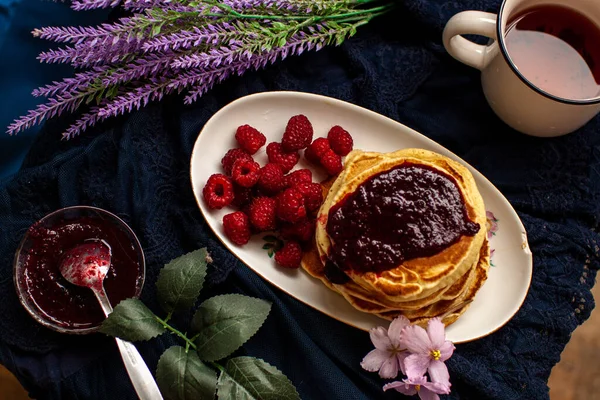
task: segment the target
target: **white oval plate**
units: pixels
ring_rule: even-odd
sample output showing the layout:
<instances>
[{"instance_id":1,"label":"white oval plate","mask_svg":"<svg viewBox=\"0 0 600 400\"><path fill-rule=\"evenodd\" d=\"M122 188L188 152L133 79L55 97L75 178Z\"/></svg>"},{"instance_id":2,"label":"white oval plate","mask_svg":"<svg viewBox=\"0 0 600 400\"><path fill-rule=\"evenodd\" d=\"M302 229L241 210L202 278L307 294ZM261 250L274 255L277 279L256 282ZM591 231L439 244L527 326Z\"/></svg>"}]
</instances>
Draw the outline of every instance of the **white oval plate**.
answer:
<instances>
[{"instance_id":1,"label":"white oval plate","mask_svg":"<svg viewBox=\"0 0 600 400\"><path fill-rule=\"evenodd\" d=\"M295 92L266 92L243 97L222 108L205 125L195 144L191 159L191 182L196 199L202 213L217 236L241 261L270 283L299 300L332 317L357 328L367 330L375 326L389 326L388 321L356 310L342 297L302 270L289 270L278 267L263 248L265 235L255 235L247 245L240 247L230 242L222 230L222 217L233 209L212 210L207 207L202 196L202 189L210 175L222 171L220 161L227 150L237 146L234 137L236 128L243 124L250 124L265 134L267 142L280 141L287 122L291 116L302 113L308 117L315 129L315 137L326 136L331 126L339 124L349 131L354 138L355 148L370 151L388 152L403 148L414 147L427 149L445 155L466 165L474 175L487 209L496 217L498 229L489 241L493 250L492 263L487 280L476 296L470 307L446 332L448 340L459 343L480 338L499 329L518 311L526 296L532 276L532 258L524 228L514 209L500 192L481 174L458 157L430 139L399 123L381 115L346 102L318 95ZM263 166L266 162L265 145L254 157ZM315 179L324 179L323 173L312 168ZM296 168L310 168L302 157Z\"/></svg>"}]
</instances>

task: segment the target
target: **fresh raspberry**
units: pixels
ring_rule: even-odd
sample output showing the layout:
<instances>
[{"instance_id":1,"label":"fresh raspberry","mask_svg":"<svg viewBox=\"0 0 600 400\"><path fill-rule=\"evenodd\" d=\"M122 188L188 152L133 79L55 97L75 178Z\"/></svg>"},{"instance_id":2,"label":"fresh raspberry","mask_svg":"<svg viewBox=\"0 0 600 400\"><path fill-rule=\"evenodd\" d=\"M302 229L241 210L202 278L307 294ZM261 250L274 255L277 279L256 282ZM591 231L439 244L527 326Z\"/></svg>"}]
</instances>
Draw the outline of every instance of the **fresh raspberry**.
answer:
<instances>
[{"instance_id":1,"label":"fresh raspberry","mask_svg":"<svg viewBox=\"0 0 600 400\"><path fill-rule=\"evenodd\" d=\"M332 150L330 150L325 153L321 159L321 164L325 169L330 176L334 176L341 172L343 168L342 165L341 157Z\"/></svg>"},{"instance_id":2,"label":"fresh raspberry","mask_svg":"<svg viewBox=\"0 0 600 400\"><path fill-rule=\"evenodd\" d=\"M305 150L304 154L305 158L310 162L316 165L320 165L320 160L326 152L330 150L330 144L328 139L324 138L318 138Z\"/></svg>"},{"instance_id":3,"label":"fresh raspberry","mask_svg":"<svg viewBox=\"0 0 600 400\"><path fill-rule=\"evenodd\" d=\"M329 130L328 136L329 142L332 150L337 154L341 156L345 156L352 151L353 147L353 140L350 134L344 129L340 126L336 125Z\"/></svg>"},{"instance_id":4,"label":"fresh raspberry","mask_svg":"<svg viewBox=\"0 0 600 400\"><path fill-rule=\"evenodd\" d=\"M299 243L294 241L288 241L280 250L275 253L275 260L280 266L288 268L299 268L302 258L302 251L301 247Z\"/></svg>"},{"instance_id":5,"label":"fresh raspberry","mask_svg":"<svg viewBox=\"0 0 600 400\"><path fill-rule=\"evenodd\" d=\"M280 165L284 173L289 172L298 162L300 157L298 152L292 152L288 153L284 152L280 143L276 142L273 142L268 145L266 150L268 157L269 162L274 163Z\"/></svg>"},{"instance_id":6,"label":"fresh raspberry","mask_svg":"<svg viewBox=\"0 0 600 400\"><path fill-rule=\"evenodd\" d=\"M246 124L238 127L236 132L235 137L241 148L251 155L256 153L266 142L266 137L260 132L256 129Z\"/></svg>"},{"instance_id":7,"label":"fresh raspberry","mask_svg":"<svg viewBox=\"0 0 600 400\"><path fill-rule=\"evenodd\" d=\"M291 240L296 240L302 242L306 242L310 241L314 234L315 230L315 221L311 219L306 219L294 224L286 223L282 225L280 231L281 235L284 239Z\"/></svg>"},{"instance_id":8,"label":"fresh raspberry","mask_svg":"<svg viewBox=\"0 0 600 400\"><path fill-rule=\"evenodd\" d=\"M237 211L232 213L228 214L223 217L223 223L225 234L232 242L238 245L242 245L247 244L251 236L249 217L244 213L240 211Z\"/></svg>"},{"instance_id":9,"label":"fresh raspberry","mask_svg":"<svg viewBox=\"0 0 600 400\"><path fill-rule=\"evenodd\" d=\"M296 190L300 192L303 196L305 201L305 206L309 212L315 211L319 209L323 201L323 194L321 186L317 183L310 183L302 182L295 187Z\"/></svg>"},{"instance_id":10,"label":"fresh raspberry","mask_svg":"<svg viewBox=\"0 0 600 400\"><path fill-rule=\"evenodd\" d=\"M249 208L249 218L252 225L257 231L268 231L276 228L276 211L277 205L276 200L268 197L258 197L253 200Z\"/></svg>"},{"instance_id":11,"label":"fresh raspberry","mask_svg":"<svg viewBox=\"0 0 600 400\"><path fill-rule=\"evenodd\" d=\"M290 173L284 177L285 179L285 183L286 187L293 187L300 183L304 182L308 183L312 182L312 172L307 169L300 169Z\"/></svg>"},{"instance_id":12,"label":"fresh raspberry","mask_svg":"<svg viewBox=\"0 0 600 400\"><path fill-rule=\"evenodd\" d=\"M221 163L226 174L231 176L232 168L235 161L241 158L246 159L252 159L252 157L242 149L236 148L229 150L222 159Z\"/></svg>"},{"instance_id":13,"label":"fresh raspberry","mask_svg":"<svg viewBox=\"0 0 600 400\"><path fill-rule=\"evenodd\" d=\"M291 117L289 120L282 138L282 147L285 152L294 152L305 148L310 145L313 135L313 128L310 122L306 116L301 114Z\"/></svg>"},{"instance_id":14,"label":"fresh raspberry","mask_svg":"<svg viewBox=\"0 0 600 400\"><path fill-rule=\"evenodd\" d=\"M239 159L234 162L231 174L234 182L243 187L249 188L255 185L259 179L259 175L260 165L252 159Z\"/></svg>"},{"instance_id":15,"label":"fresh raspberry","mask_svg":"<svg viewBox=\"0 0 600 400\"><path fill-rule=\"evenodd\" d=\"M251 202L253 197L252 190L251 188L246 188L235 184L233 185L234 197L233 201L231 204L236 207L242 208Z\"/></svg>"},{"instance_id":16,"label":"fresh raspberry","mask_svg":"<svg viewBox=\"0 0 600 400\"><path fill-rule=\"evenodd\" d=\"M259 173L258 188L265 194L271 196L276 194L285 188L284 175L282 169L278 164L272 163L268 163L263 167L261 168Z\"/></svg>"},{"instance_id":17,"label":"fresh raspberry","mask_svg":"<svg viewBox=\"0 0 600 400\"><path fill-rule=\"evenodd\" d=\"M220 209L228 205L232 202L234 197L233 188L233 184L230 179L230 178L222 174L212 174L203 189L203 196L208 205L209 208L214 209Z\"/></svg>"},{"instance_id":18,"label":"fresh raspberry","mask_svg":"<svg viewBox=\"0 0 600 400\"><path fill-rule=\"evenodd\" d=\"M299 221L306 217L306 209L303 196L300 192L293 188L288 188L279 196L277 204L277 217L283 221L294 223Z\"/></svg>"}]
</instances>

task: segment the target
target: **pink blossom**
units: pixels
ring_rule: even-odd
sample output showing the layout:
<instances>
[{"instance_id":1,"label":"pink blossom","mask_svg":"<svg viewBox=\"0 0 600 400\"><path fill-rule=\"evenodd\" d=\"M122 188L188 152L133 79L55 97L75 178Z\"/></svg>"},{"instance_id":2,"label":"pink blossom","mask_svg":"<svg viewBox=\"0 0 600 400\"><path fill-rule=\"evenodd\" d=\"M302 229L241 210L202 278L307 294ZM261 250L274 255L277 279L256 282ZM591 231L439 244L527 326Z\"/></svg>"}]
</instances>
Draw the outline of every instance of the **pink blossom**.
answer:
<instances>
[{"instance_id":1,"label":"pink blossom","mask_svg":"<svg viewBox=\"0 0 600 400\"><path fill-rule=\"evenodd\" d=\"M493 236L495 235L498 230L498 220L491 211L486 211L486 222L487 238L489 239Z\"/></svg>"},{"instance_id":2,"label":"pink blossom","mask_svg":"<svg viewBox=\"0 0 600 400\"><path fill-rule=\"evenodd\" d=\"M406 357L405 362L406 375L411 379L422 377L427 371L433 383L440 383L447 387L450 387L449 376L448 370L444 362L452 355L455 348L452 342L445 340L445 329L444 325L439 318L433 318L428 322L427 331L419 326L413 325L409 326L402 330L400 340L401 345L407 349L411 354Z\"/></svg>"},{"instance_id":3,"label":"pink blossom","mask_svg":"<svg viewBox=\"0 0 600 400\"><path fill-rule=\"evenodd\" d=\"M393 320L388 329L381 327L372 328L370 331L370 337L375 349L368 353L364 358L361 363L362 368L368 371L373 372L379 371L380 377L386 379L396 378L399 368L405 375L404 360L408 355L400 343L401 332L406 327L410 325L410 321L405 316L400 316Z\"/></svg>"},{"instance_id":4,"label":"pink blossom","mask_svg":"<svg viewBox=\"0 0 600 400\"><path fill-rule=\"evenodd\" d=\"M448 386L438 382L429 382L426 377L423 376L410 379L405 379L402 381L398 381L387 384L383 386L383 390L394 389L399 392L410 396L418 394L421 400L440 400L438 394L449 394L450 390Z\"/></svg>"}]
</instances>

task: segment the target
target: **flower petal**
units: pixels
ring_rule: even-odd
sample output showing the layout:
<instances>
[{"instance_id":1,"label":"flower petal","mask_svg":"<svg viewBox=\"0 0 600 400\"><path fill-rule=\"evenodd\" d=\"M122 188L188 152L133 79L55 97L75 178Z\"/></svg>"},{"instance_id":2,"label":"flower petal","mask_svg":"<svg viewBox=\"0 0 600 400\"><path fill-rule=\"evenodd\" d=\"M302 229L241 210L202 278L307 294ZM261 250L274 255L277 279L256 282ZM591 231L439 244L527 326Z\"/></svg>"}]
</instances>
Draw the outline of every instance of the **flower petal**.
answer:
<instances>
[{"instance_id":1,"label":"flower petal","mask_svg":"<svg viewBox=\"0 0 600 400\"><path fill-rule=\"evenodd\" d=\"M427 333L432 345L432 349L437 350L441 348L445 341L445 327L439 318L434 318L429 320L427 328Z\"/></svg>"},{"instance_id":2,"label":"flower petal","mask_svg":"<svg viewBox=\"0 0 600 400\"><path fill-rule=\"evenodd\" d=\"M426 387L425 386L421 386L420 390L418 391L419 397L422 400L440 400L440 398L437 394L432 391L431 391Z\"/></svg>"},{"instance_id":3,"label":"flower petal","mask_svg":"<svg viewBox=\"0 0 600 400\"><path fill-rule=\"evenodd\" d=\"M419 376L417 377L409 378L402 380L405 382L412 385L423 385L428 382L427 377L423 376Z\"/></svg>"},{"instance_id":4,"label":"flower petal","mask_svg":"<svg viewBox=\"0 0 600 400\"><path fill-rule=\"evenodd\" d=\"M390 389L394 389L397 391L406 395L413 395L417 393L417 391L413 386L402 381L397 381L390 383L386 384L383 386L383 390L386 391Z\"/></svg>"},{"instance_id":5,"label":"flower petal","mask_svg":"<svg viewBox=\"0 0 600 400\"><path fill-rule=\"evenodd\" d=\"M449 394L450 392L450 387L438 382L427 382L422 384L422 386L435 393L440 394Z\"/></svg>"},{"instance_id":6,"label":"flower petal","mask_svg":"<svg viewBox=\"0 0 600 400\"><path fill-rule=\"evenodd\" d=\"M441 361L432 360L429 365L428 371L431 381L435 383L440 383L446 386L450 386L449 373L446 365Z\"/></svg>"},{"instance_id":7,"label":"flower petal","mask_svg":"<svg viewBox=\"0 0 600 400\"><path fill-rule=\"evenodd\" d=\"M392 346L396 347L400 346L400 335L402 331L406 326L410 325L410 321L406 317L401 315L393 320L390 325L388 329L388 336L391 342Z\"/></svg>"},{"instance_id":8,"label":"flower petal","mask_svg":"<svg viewBox=\"0 0 600 400\"><path fill-rule=\"evenodd\" d=\"M386 359L380 369L379 372L380 377L386 379L390 379L395 378L398 374L398 361L396 356L392 355Z\"/></svg>"},{"instance_id":9,"label":"flower petal","mask_svg":"<svg viewBox=\"0 0 600 400\"><path fill-rule=\"evenodd\" d=\"M377 349L374 349L366 355L360 363L361 367L367 371L372 372L376 372L380 369L384 362L388 359L390 355L388 352Z\"/></svg>"},{"instance_id":10,"label":"flower petal","mask_svg":"<svg viewBox=\"0 0 600 400\"><path fill-rule=\"evenodd\" d=\"M397 353L396 356L397 357L401 372L405 375L406 375L405 359L411 354L407 351L402 351L404 352Z\"/></svg>"},{"instance_id":11,"label":"flower petal","mask_svg":"<svg viewBox=\"0 0 600 400\"><path fill-rule=\"evenodd\" d=\"M391 346L391 343L388 334L387 329L381 327L371 328L370 332L370 337L373 344L377 349L384 350L388 351Z\"/></svg>"},{"instance_id":12,"label":"flower petal","mask_svg":"<svg viewBox=\"0 0 600 400\"><path fill-rule=\"evenodd\" d=\"M427 370L428 367L431 360L426 356L419 354L411 354L406 358L404 363L408 379L414 379L423 376Z\"/></svg>"},{"instance_id":13,"label":"flower petal","mask_svg":"<svg viewBox=\"0 0 600 400\"><path fill-rule=\"evenodd\" d=\"M428 355L430 351L431 347L431 342L427 333L424 329L420 327L415 325L411 325L402 330L401 337L401 346L406 348L412 353L418 353L424 355Z\"/></svg>"},{"instance_id":14,"label":"flower petal","mask_svg":"<svg viewBox=\"0 0 600 400\"><path fill-rule=\"evenodd\" d=\"M441 354L440 355L440 361L445 361L451 357L455 349L455 348L454 344L450 341L445 341L443 345L439 348Z\"/></svg>"}]
</instances>

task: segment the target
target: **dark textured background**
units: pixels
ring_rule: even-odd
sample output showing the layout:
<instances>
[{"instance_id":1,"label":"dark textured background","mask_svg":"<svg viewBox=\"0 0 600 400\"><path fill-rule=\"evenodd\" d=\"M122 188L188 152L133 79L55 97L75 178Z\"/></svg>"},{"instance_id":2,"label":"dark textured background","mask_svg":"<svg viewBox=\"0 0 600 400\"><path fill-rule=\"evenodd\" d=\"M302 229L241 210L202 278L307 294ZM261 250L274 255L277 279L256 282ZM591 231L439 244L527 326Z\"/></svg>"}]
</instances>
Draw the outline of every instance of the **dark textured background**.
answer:
<instances>
[{"instance_id":1,"label":"dark textured background","mask_svg":"<svg viewBox=\"0 0 600 400\"><path fill-rule=\"evenodd\" d=\"M332 96L374 110L415 129L450 149L486 175L512 203L526 227L534 257L534 274L531 289L521 310L503 329L483 339L459 346L449 362L453 399L548 399L547 379L572 331L587 318L594 303L590 291L599 264L598 227L600 186L599 119L595 119L578 132L556 139L537 139L517 133L499 121L487 105L480 88L479 73L449 58L440 42L444 24L454 13L469 9L497 11L499 1L405 0L397 11L361 29L356 37L339 47L288 59L262 71L231 79L215 88L194 105L186 108L179 97L171 97L125 117L118 118L67 143L58 139L70 118L49 121L37 135L20 170L0 183L0 361L14 372L33 397L62 399L135 398L113 342L100 335L76 338L55 334L33 323L17 301L12 282L12 259L18 242L31 223L59 207L81 204L94 205L115 212L128 222L140 238L146 254L148 274L142 300L157 312L154 284L159 267L181 254L207 245L215 260L204 294L239 292L273 301L274 308L267 322L239 353L260 357L281 369L294 382L303 399L350 399L402 397L395 392L382 395L380 378L359 368L360 359L372 348L367 334L327 317L285 295L242 266L212 235L195 204L189 181L189 163L192 146L203 124L225 104L246 94L274 90L297 90ZM153 369L162 351L175 340L165 336L137 347ZM12 155L26 148L17 138L1 138L1 150ZM29 61L30 72L42 69Z\"/></svg>"}]
</instances>

